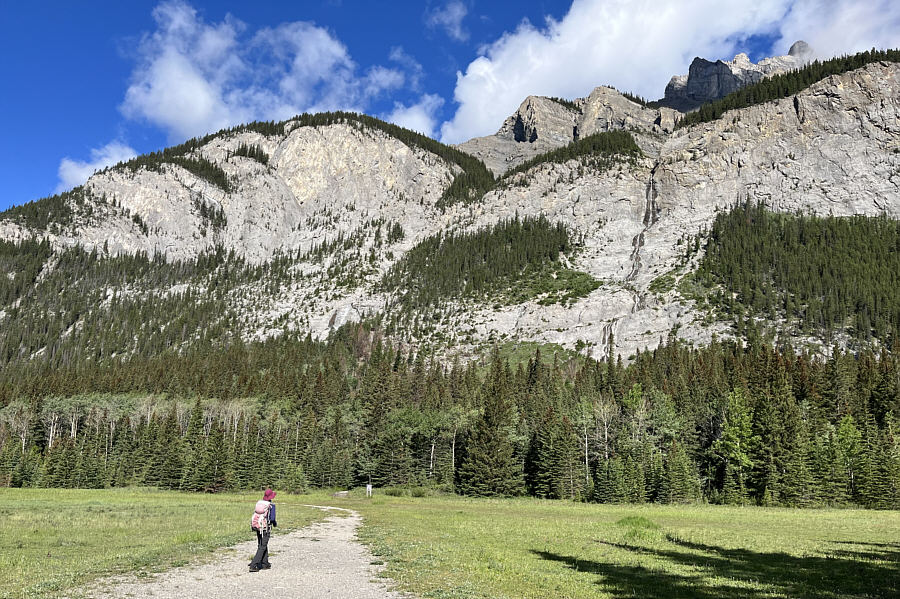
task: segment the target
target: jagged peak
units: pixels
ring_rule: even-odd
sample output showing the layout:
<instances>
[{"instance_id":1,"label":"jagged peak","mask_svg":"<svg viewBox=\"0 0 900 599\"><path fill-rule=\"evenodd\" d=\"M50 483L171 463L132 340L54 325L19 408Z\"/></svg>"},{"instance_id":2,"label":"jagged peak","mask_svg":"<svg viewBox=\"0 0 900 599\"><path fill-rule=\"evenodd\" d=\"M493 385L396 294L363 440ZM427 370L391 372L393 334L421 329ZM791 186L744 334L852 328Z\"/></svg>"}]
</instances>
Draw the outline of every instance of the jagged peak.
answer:
<instances>
[{"instance_id":1,"label":"jagged peak","mask_svg":"<svg viewBox=\"0 0 900 599\"><path fill-rule=\"evenodd\" d=\"M737 53L731 61L718 60L712 61L696 56L690 65L688 75L674 75L666 87L664 98L658 102L662 105L684 111L691 111L706 102L718 99L740 88L776 74L800 68L812 59L814 52L806 42L796 41L787 55L764 58L753 64L746 52Z\"/></svg>"}]
</instances>

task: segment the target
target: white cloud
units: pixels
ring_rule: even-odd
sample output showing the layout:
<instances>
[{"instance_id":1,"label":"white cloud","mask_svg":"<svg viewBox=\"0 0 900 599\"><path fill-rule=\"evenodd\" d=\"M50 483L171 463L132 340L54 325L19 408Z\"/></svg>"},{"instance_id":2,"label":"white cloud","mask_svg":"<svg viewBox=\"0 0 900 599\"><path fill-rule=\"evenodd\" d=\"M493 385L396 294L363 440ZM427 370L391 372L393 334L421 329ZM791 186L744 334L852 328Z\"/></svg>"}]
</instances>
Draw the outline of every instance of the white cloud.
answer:
<instances>
[{"instance_id":1,"label":"white cloud","mask_svg":"<svg viewBox=\"0 0 900 599\"><path fill-rule=\"evenodd\" d=\"M800 38L806 41L820 57L827 58L838 55L855 53L873 48L883 49L900 47L900 3L895 0L870 0L865 2L844 0L800 0L793 3L786 17L779 27L782 38L774 44L774 50L780 54L786 52L792 43Z\"/></svg>"},{"instance_id":2,"label":"white cloud","mask_svg":"<svg viewBox=\"0 0 900 599\"><path fill-rule=\"evenodd\" d=\"M424 75L424 68L417 60L406 52L402 46L392 47L388 58L405 69L406 77L409 87L414 91L420 91L420 84L421 80Z\"/></svg>"},{"instance_id":3,"label":"white cloud","mask_svg":"<svg viewBox=\"0 0 900 599\"><path fill-rule=\"evenodd\" d=\"M436 113L444 103L443 97L433 94L424 94L417 103L407 106L400 103L395 103L394 109L385 119L398 125L424 134L428 136L434 136L437 123Z\"/></svg>"},{"instance_id":4,"label":"white cloud","mask_svg":"<svg viewBox=\"0 0 900 599\"><path fill-rule=\"evenodd\" d=\"M221 23L205 23L190 5L180 0L166 0L152 12L158 29L142 38L137 50L137 63L120 109L127 118L143 120L163 128L174 141L255 119L283 119L297 113L330 110L364 110L373 98L404 86L405 78L403 70L376 65L361 74L344 44L326 29L307 22L285 23L250 34L243 23L228 15Z\"/></svg>"},{"instance_id":5,"label":"white cloud","mask_svg":"<svg viewBox=\"0 0 900 599\"><path fill-rule=\"evenodd\" d=\"M162 2L153 12L158 27L155 32L144 37L138 48L138 62L121 108L124 115L130 118L142 118L167 130L171 138L183 138L220 128L247 116L250 111L234 101L229 88L247 72L247 66L238 53L238 35L244 26L230 17L218 25L207 25L200 21L195 10L183 1Z\"/></svg>"},{"instance_id":6,"label":"white cloud","mask_svg":"<svg viewBox=\"0 0 900 599\"><path fill-rule=\"evenodd\" d=\"M447 34L451 38L458 41L466 41L469 37L468 33L462 26L462 22L468 12L467 6L461 1L455 0L447 3L443 8L438 8L426 14L426 24L431 28L442 28Z\"/></svg>"},{"instance_id":7,"label":"white cloud","mask_svg":"<svg viewBox=\"0 0 900 599\"><path fill-rule=\"evenodd\" d=\"M114 164L131 159L137 155L136 151L128 145L114 140L101 148L91 150L91 161L79 161L66 157L61 160L58 171L59 181L55 191L56 193L73 188L84 183L95 171Z\"/></svg>"},{"instance_id":8,"label":"white cloud","mask_svg":"<svg viewBox=\"0 0 900 599\"><path fill-rule=\"evenodd\" d=\"M494 132L528 94L551 95L572 98L587 95L596 85L607 84L651 98L659 98L672 75L686 73L693 57L728 58L743 50L745 41L754 34L781 37L774 50L783 54L794 40L805 39L820 55L849 52L873 46L897 46L900 41L900 4L893 0L875 0L865 3L848 0L758 0L752 4L737 0L574 0L569 12L559 21L549 18L541 28L524 21L514 32L508 33L481 49L481 55L469 64L465 73L459 72L453 97L459 105L454 117L441 126L442 141L453 143Z\"/></svg>"}]
</instances>

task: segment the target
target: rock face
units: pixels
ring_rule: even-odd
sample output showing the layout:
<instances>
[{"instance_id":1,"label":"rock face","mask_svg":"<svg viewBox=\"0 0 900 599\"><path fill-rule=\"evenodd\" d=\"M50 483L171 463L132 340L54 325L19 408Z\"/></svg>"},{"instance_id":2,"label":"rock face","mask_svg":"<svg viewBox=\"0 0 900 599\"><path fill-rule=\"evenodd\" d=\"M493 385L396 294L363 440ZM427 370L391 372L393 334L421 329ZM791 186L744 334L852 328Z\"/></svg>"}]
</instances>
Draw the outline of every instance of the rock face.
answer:
<instances>
[{"instance_id":1,"label":"rock face","mask_svg":"<svg viewBox=\"0 0 900 599\"><path fill-rule=\"evenodd\" d=\"M675 75L666 87L664 98L657 103L684 112L694 110L703 103L723 97L747 85L755 83L768 76L796 69L811 61L814 55L810 47L803 40L793 43L788 55L763 59L756 63L752 63L746 53L737 54L732 61L718 61L712 62L699 57L695 58L689 68L688 75Z\"/></svg>"},{"instance_id":2,"label":"rock face","mask_svg":"<svg viewBox=\"0 0 900 599\"><path fill-rule=\"evenodd\" d=\"M426 228L423 219L452 180L456 167L425 151L411 147L378 130L360 129L345 123L321 127L295 127L280 139L251 132L211 140L198 154L220 166L237 185L230 194L176 165L166 164L161 171L109 169L90 178L86 186L95 197L105 196L117 209L103 209L104 218L87 220L57 240L62 244L78 243L89 248L107 246L112 253L162 253L170 259L189 258L220 245L258 263L270 259L276 251L304 251L330 237L350 233L365 221L380 218L400 223L406 231L418 231ZM268 167L250 158L231 155L240 144L260 146L270 157ZM217 228L202 218L200 204L223 211L225 225ZM134 220L135 215L147 225L145 234Z\"/></svg>"},{"instance_id":3,"label":"rock face","mask_svg":"<svg viewBox=\"0 0 900 599\"><path fill-rule=\"evenodd\" d=\"M500 174L539 154L570 143L577 134L578 111L549 98L529 95L522 103L515 113L506 120L495 135L473 139L458 145L459 149L481 159L494 174Z\"/></svg>"},{"instance_id":4,"label":"rock face","mask_svg":"<svg viewBox=\"0 0 900 599\"><path fill-rule=\"evenodd\" d=\"M552 342L602 353L614 337L616 350L626 355L656 345L673 331L689 341L702 342L728 331L678 290L678 284L693 266L682 258L680 241L707 228L718 212L745 198L764 200L772 209L840 215L863 214L900 218L900 65L877 63L821 81L790 98L726 113L721 119L672 132L676 112L644 107L603 86L571 107L546 98L528 98L495 135L460 144L500 173L534 154L595 132L626 128L634 133L646 156L632 164L624 162L602 171L578 160L538 165L472 203L438 210L435 203L460 167L379 131L347 124L288 128L283 136L245 132L216 138L196 151L225 170L235 187L228 193L172 164L157 171L108 170L89 179L94 198L105 196L90 219L81 219L62 232L37 231L0 219L0 238L11 239L44 235L58 245L104 246L112 252L163 251L169 258L190 257L219 244L259 263L280 252L301 253L341 236L360 240L354 248L298 259L294 267L310 277L288 286L248 288L234 303L246 338L260 338L286 330L307 330L321 338L340 324L380 313L390 299L374 287L384 271L425 236L449 230L472 230L513 216L540 215L568 224L585 239L582 251L565 259L602 282L599 288L573 304L545 306L533 301L511 306L465 305L440 321L441 338L456 350L503 338ZM353 284L332 281L329 268L354 256L364 256L366 266ZM268 166L232 153L241 144L258 144L270 157ZM406 235L386 243L376 242L375 230L397 222ZM199 205L221 209L227 222L217 225L203 219Z\"/></svg>"},{"instance_id":5,"label":"rock face","mask_svg":"<svg viewBox=\"0 0 900 599\"><path fill-rule=\"evenodd\" d=\"M573 347L579 340L603 352L612 332L618 350L627 355L645 347L654 347L675 327L681 337L701 343L726 330L694 309L694 303L673 289L659 293L651 291L653 281L668 274L677 282L691 269L681 261L679 239L699 234L720 211L747 197L765 201L772 209L788 212L811 212L823 215L883 214L900 220L900 66L883 63L824 80L797 94L797 100L785 99L728 113L721 119L668 135L655 153L633 166L624 166L607 173L584 172L580 163L542 164L521 176L528 182L486 194L470 226L488 224L511 214L547 216L571 224L585 235L585 250L576 258L577 266L604 282L603 286L571 307L526 304L500 310L483 310L470 316L478 330L514 338L537 339Z\"/></svg>"},{"instance_id":6,"label":"rock face","mask_svg":"<svg viewBox=\"0 0 900 599\"><path fill-rule=\"evenodd\" d=\"M651 109L628 99L613 88L602 86L594 89L588 97L575 100L569 106L549 98L530 96L523 102L515 113L506 120L496 134L478 138L459 144L458 148L481 159L491 171L498 175L540 154L566 145L579 138L600 132L625 129L634 129L654 134L670 133L674 128L677 112L669 108Z\"/></svg>"}]
</instances>

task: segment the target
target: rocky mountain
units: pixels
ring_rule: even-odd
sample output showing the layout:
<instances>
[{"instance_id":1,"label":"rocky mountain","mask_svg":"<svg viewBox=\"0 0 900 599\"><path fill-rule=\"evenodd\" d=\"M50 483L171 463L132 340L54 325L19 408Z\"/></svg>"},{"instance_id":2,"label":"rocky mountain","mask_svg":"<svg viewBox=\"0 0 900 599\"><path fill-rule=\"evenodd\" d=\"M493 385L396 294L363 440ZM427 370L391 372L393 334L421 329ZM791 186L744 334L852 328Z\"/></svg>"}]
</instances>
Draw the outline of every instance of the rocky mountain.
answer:
<instances>
[{"instance_id":1,"label":"rocky mountain","mask_svg":"<svg viewBox=\"0 0 900 599\"><path fill-rule=\"evenodd\" d=\"M814 52L805 42L799 41L790 46L789 55L767 58L753 64L745 53L738 54L732 61L709 61L698 57L693 60L688 75L675 75L666 87L664 99L648 103L609 87L598 87L587 97L570 102L554 98L531 96L525 99L516 112L505 121L496 134L473 139L459 145L460 149L478 157L496 174L500 174L534 156L596 132L627 129L666 134L671 133L681 113L693 110L703 104L723 97L737 90L771 76L800 68L814 58Z\"/></svg>"},{"instance_id":2,"label":"rocky mountain","mask_svg":"<svg viewBox=\"0 0 900 599\"><path fill-rule=\"evenodd\" d=\"M695 109L704 103L721 98L763 78L797 69L814 59L814 52L804 41L797 41L790 47L788 55L762 59L757 63L752 63L746 53L738 53L731 62L720 60L713 62L697 57L691 62L688 75L675 75L666 86L664 98L658 104L684 112Z\"/></svg>"},{"instance_id":3,"label":"rocky mountain","mask_svg":"<svg viewBox=\"0 0 900 599\"><path fill-rule=\"evenodd\" d=\"M649 108L626 97L613 88L602 86L594 89L588 97L566 102L557 99L533 96L526 98L514 114L507 119L496 134L470 140L459 145L460 149L482 160L491 171L498 175L540 154L596 133L617 130L635 130L639 135L639 142L651 155L658 150L660 136L672 133L679 113L671 108Z\"/></svg>"},{"instance_id":4,"label":"rocky mountain","mask_svg":"<svg viewBox=\"0 0 900 599\"><path fill-rule=\"evenodd\" d=\"M688 287L700 254L685 253L686 241L703 237L718 213L749 197L781 212L900 217L900 68L896 62L873 60L861 67L822 78L793 95L725 112L720 119L676 128L680 113L670 107L651 107L605 86L576 101L529 96L495 135L472 140L453 148L367 117L338 115L242 126L96 173L81 189L0 214L0 240L47 239L52 248L80 247L103 256L157 254L170 262L192 260L216 251L268 270L234 281L215 308L217 323L250 340L295 330L322 337L346 322L372 318L387 323L390 334L413 345L426 343L457 354L503 339L538 341L602 353L614 348L627 356L672 334L701 344L732 329ZM559 258L564 268L548 272L535 291L515 300L476 296L450 298L440 305L399 309L405 290L386 286L384 277L427 241L486 230L510 219L529 217L565 224L576 243ZM739 56L731 63L711 63L718 74L710 79L693 66L683 88L686 98L721 92L742 81L753 81L806 59L806 47L795 44L790 55L753 65ZM223 281L221 267L201 277L158 282L152 297L201 297ZM93 310L109 310L118 297L149 297L149 289L108 278ZM613 131L630 133L639 151L587 151L582 148ZM14 302L0 309L0 324L10 325L28 309L27 292L17 292ZM568 277L591 283L557 301L545 285ZM35 286L52 274L59 260L49 255L31 281ZM78 334L86 317L81 311L62 324L64 335ZM34 303L34 314L57 313Z\"/></svg>"}]
</instances>

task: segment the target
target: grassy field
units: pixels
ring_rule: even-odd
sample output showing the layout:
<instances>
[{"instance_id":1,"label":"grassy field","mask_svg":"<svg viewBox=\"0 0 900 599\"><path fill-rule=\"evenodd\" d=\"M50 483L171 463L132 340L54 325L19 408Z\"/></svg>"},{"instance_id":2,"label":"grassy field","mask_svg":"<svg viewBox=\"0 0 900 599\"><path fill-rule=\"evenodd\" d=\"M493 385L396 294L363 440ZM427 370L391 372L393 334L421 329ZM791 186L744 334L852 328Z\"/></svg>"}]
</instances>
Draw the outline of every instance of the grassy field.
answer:
<instances>
[{"instance_id":1,"label":"grassy field","mask_svg":"<svg viewBox=\"0 0 900 599\"><path fill-rule=\"evenodd\" d=\"M301 527L322 516L301 503L331 504L360 510L366 521L360 535L399 586L423 597L442 599L487 597L596 598L604 597L729 599L783 597L867 598L900 596L900 513L854 510L803 510L693 506L605 506L534 500L474 500L448 496L359 498L356 491L349 500L334 499L324 493L302 496L278 495L280 531ZM130 571L150 572L177 565L222 546L249 539L248 512L258 494L208 495L142 490L73 491L0 489L0 598L53 597L105 575Z\"/></svg>"},{"instance_id":2,"label":"grassy field","mask_svg":"<svg viewBox=\"0 0 900 599\"><path fill-rule=\"evenodd\" d=\"M0 597L13 599L55 597L63 591L75 589L101 576L130 571L152 571L184 563L215 548L250 539L249 518L258 493L235 495L209 495L143 490L52 490L0 489ZM299 506L301 498L278 494L279 532L304 526L322 517L319 511Z\"/></svg>"},{"instance_id":3,"label":"grassy field","mask_svg":"<svg viewBox=\"0 0 900 599\"><path fill-rule=\"evenodd\" d=\"M695 506L605 506L534 500L470 500L452 497L419 498L378 496L372 500L350 499L337 504L358 509L366 518L361 537L386 564L386 573L404 588L426 597L445 599L485 597L596 598L604 597L725 599L777 597L874 598L900 597L900 513L854 510L804 510Z\"/></svg>"}]
</instances>

